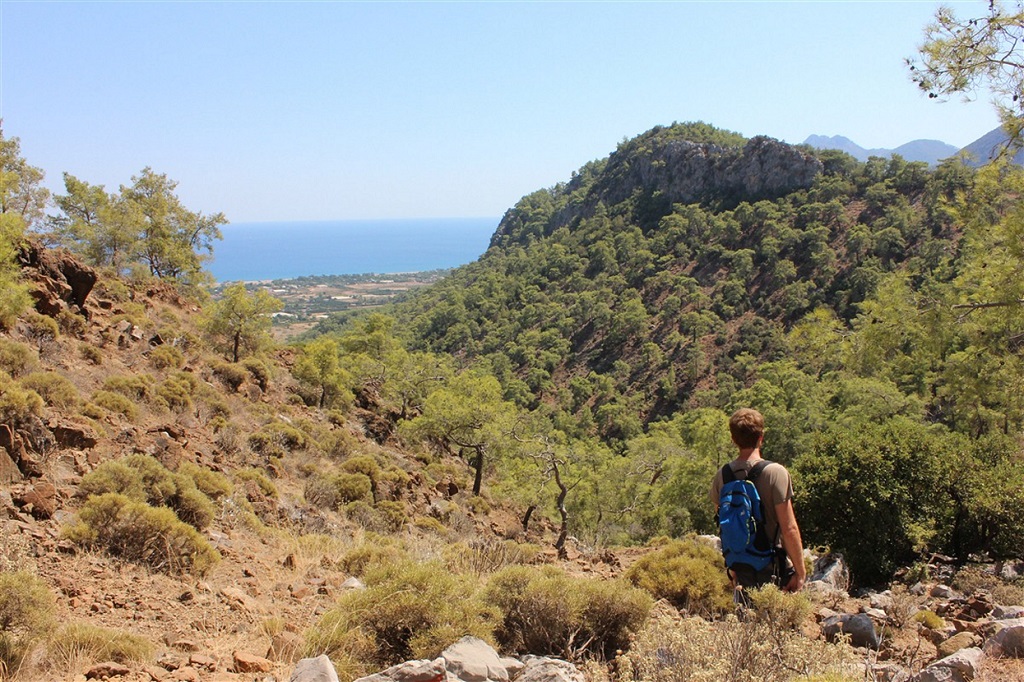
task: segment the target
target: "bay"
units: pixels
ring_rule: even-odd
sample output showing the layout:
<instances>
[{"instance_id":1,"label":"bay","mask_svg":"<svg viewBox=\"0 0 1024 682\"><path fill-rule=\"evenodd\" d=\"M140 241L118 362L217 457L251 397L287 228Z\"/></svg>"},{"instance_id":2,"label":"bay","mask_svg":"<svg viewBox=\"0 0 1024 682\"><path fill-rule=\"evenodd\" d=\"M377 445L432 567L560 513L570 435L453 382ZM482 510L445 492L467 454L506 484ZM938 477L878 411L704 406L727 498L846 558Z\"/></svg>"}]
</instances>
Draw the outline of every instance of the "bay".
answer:
<instances>
[{"instance_id":1,"label":"bay","mask_svg":"<svg viewBox=\"0 0 1024 682\"><path fill-rule=\"evenodd\" d=\"M204 265L218 282L290 279L304 276L418 272L456 267L474 261L484 253L499 222L499 218L425 218L421 219L402 219L258 222L229 224L221 227L223 240L214 243L214 257Z\"/></svg>"}]
</instances>

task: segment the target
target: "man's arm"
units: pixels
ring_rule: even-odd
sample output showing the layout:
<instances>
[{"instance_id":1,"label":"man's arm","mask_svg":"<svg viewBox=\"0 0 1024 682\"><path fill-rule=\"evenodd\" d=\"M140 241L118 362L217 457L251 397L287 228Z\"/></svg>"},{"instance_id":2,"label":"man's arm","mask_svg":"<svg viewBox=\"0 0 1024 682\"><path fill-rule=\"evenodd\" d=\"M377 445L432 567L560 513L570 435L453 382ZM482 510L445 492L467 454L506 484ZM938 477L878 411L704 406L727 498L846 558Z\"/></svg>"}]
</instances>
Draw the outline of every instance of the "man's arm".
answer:
<instances>
[{"instance_id":1,"label":"man's arm","mask_svg":"<svg viewBox=\"0 0 1024 682\"><path fill-rule=\"evenodd\" d=\"M791 499L775 505L775 509L778 521L783 547L796 572L784 587L784 591L793 592L799 591L803 586L806 580L806 569L803 558L803 546L799 528L795 516Z\"/></svg>"}]
</instances>

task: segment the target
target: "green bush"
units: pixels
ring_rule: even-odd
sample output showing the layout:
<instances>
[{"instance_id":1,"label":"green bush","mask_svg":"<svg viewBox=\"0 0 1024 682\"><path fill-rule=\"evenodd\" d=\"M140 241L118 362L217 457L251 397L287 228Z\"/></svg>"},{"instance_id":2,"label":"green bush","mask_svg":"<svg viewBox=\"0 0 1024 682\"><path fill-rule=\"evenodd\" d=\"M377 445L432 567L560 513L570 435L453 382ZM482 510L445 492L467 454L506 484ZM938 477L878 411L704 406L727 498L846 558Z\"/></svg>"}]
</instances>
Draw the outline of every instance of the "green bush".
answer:
<instances>
[{"instance_id":1,"label":"green bush","mask_svg":"<svg viewBox=\"0 0 1024 682\"><path fill-rule=\"evenodd\" d=\"M31 573L20 571L16 572L0 572L0 679L6 679L17 672L23 660L35 644L48 633L54 620L55 599L43 581Z\"/></svg>"},{"instance_id":2,"label":"green bush","mask_svg":"<svg viewBox=\"0 0 1024 682\"><path fill-rule=\"evenodd\" d=\"M37 352L28 345L0 337L0 371L4 371L15 378L35 368L39 364Z\"/></svg>"},{"instance_id":3,"label":"green bush","mask_svg":"<svg viewBox=\"0 0 1024 682\"><path fill-rule=\"evenodd\" d=\"M106 411L122 415L132 422L137 418L137 411L136 404L129 398L121 394L106 390L97 390L92 397L92 404Z\"/></svg>"},{"instance_id":4,"label":"green bush","mask_svg":"<svg viewBox=\"0 0 1024 682\"><path fill-rule=\"evenodd\" d=\"M340 503L344 504L360 500L364 500L370 495L372 486L371 479L364 475L359 473L345 473L343 472L331 477L331 482L336 492L337 497Z\"/></svg>"},{"instance_id":5,"label":"green bush","mask_svg":"<svg viewBox=\"0 0 1024 682\"><path fill-rule=\"evenodd\" d=\"M44 404L43 399L33 390L27 389L4 372L0 371L0 422L13 423L17 424L25 421L34 415L40 415Z\"/></svg>"},{"instance_id":6,"label":"green bush","mask_svg":"<svg viewBox=\"0 0 1024 682\"><path fill-rule=\"evenodd\" d=\"M159 370L180 368L184 362L184 354L176 347L165 344L156 347L150 352L149 361L151 366Z\"/></svg>"},{"instance_id":7,"label":"green bush","mask_svg":"<svg viewBox=\"0 0 1024 682\"><path fill-rule=\"evenodd\" d=\"M267 497L274 498L278 498L278 492L276 487L272 481L262 471L252 468L237 471L235 475L241 481L253 481Z\"/></svg>"},{"instance_id":8,"label":"green bush","mask_svg":"<svg viewBox=\"0 0 1024 682\"><path fill-rule=\"evenodd\" d=\"M82 358L94 365L98 366L103 364L103 353L101 349L89 343L82 343L79 347L79 351Z\"/></svg>"},{"instance_id":9,"label":"green bush","mask_svg":"<svg viewBox=\"0 0 1024 682\"><path fill-rule=\"evenodd\" d=\"M485 575L493 573L507 566L527 564L534 560L541 550L537 545L523 544L510 540L501 540L493 537L472 540L468 542L459 542L446 545L443 551L443 558L447 566L455 572L476 575ZM432 521L443 529L443 525L431 516L422 521ZM421 528L421 519L417 519L415 525Z\"/></svg>"},{"instance_id":10,"label":"green bush","mask_svg":"<svg viewBox=\"0 0 1024 682\"><path fill-rule=\"evenodd\" d=\"M22 318L26 325L26 332L29 337L37 341L40 346L55 340L60 336L59 326L55 320L49 316L43 315L34 311L31 311Z\"/></svg>"},{"instance_id":11,"label":"green bush","mask_svg":"<svg viewBox=\"0 0 1024 682\"><path fill-rule=\"evenodd\" d=\"M191 479L196 487L211 499L216 500L229 496L233 491L233 487L229 479L223 474L191 462L184 462L179 465L176 473Z\"/></svg>"},{"instance_id":12,"label":"green bush","mask_svg":"<svg viewBox=\"0 0 1024 682\"><path fill-rule=\"evenodd\" d=\"M59 329L62 333L79 338L83 336L87 328L87 321L82 315L76 314L68 310L61 310L57 315L56 320Z\"/></svg>"},{"instance_id":13,"label":"green bush","mask_svg":"<svg viewBox=\"0 0 1024 682\"><path fill-rule=\"evenodd\" d=\"M396 501L382 501L376 504L376 509L384 529L388 532L395 533L403 529L408 521L408 517L403 504Z\"/></svg>"},{"instance_id":14,"label":"green bush","mask_svg":"<svg viewBox=\"0 0 1024 682\"><path fill-rule=\"evenodd\" d=\"M56 634L51 645L52 653L66 667L70 667L82 658L92 661L112 661L120 663L141 663L152 659L155 649L153 643L143 637L121 630L102 627L81 623L74 623L62 627Z\"/></svg>"},{"instance_id":15,"label":"green bush","mask_svg":"<svg viewBox=\"0 0 1024 682\"><path fill-rule=\"evenodd\" d=\"M307 444L307 439L304 433L298 429L282 422L276 421L265 425L258 431L249 436L249 446L255 452L267 456L281 456L291 451L304 449Z\"/></svg>"},{"instance_id":16,"label":"green bush","mask_svg":"<svg viewBox=\"0 0 1024 682\"><path fill-rule=\"evenodd\" d=\"M626 571L625 577L633 584L648 591L656 598L664 598L678 608L684 608L691 612L710 614L724 613L732 608L732 591L720 552L696 539L691 537L681 541L675 541L641 558Z\"/></svg>"},{"instance_id":17,"label":"green bush","mask_svg":"<svg viewBox=\"0 0 1024 682\"><path fill-rule=\"evenodd\" d=\"M645 621L654 602L647 593L619 580L596 580L572 577L560 570L552 567L509 566L494 574L488 582L484 592L484 601L498 608L503 616L496 635L504 650L541 655L554 655L578 661L585 656L596 656L609 660L618 649L627 648L630 634Z\"/></svg>"},{"instance_id":18,"label":"green bush","mask_svg":"<svg viewBox=\"0 0 1024 682\"><path fill-rule=\"evenodd\" d=\"M26 388L34 391L41 396L47 405L66 410L74 409L78 404L80 399L77 389L71 381L64 376L55 372L41 371L28 374L20 379L20 383Z\"/></svg>"},{"instance_id":19,"label":"green bush","mask_svg":"<svg viewBox=\"0 0 1024 682\"><path fill-rule=\"evenodd\" d=\"M369 538L366 542L353 548L344 554L338 561L338 567L347 574L358 576L363 576L380 566L397 563L408 559L407 554L399 548L386 542L379 542Z\"/></svg>"},{"instance_id":20,"label":"green bush","mask_svg":"<svg viewBox=\"0 0 1024 682\"><path fill-rule=\"evenodd\" d=\"M932 611L928 610L920 610L912 618L915 622L919 623L928 629L937 630L941 629L945 627L945 621L939 616Z\"/></svg>"},{"instance_id":21,"label":"green bush","mask_svg":"<svg viewBox=\"0 0 1024 682\"><path fill-rule=\"evenodd\" d=\"M442 650L466 634L490 641L499 613L475 597L472 582L451 573L437 562L422 563L402 561L378 566L365 576L366 589L347 592L337 602L305 636L307 655L326 654L352 660L378 670L406 660L436 658Z\"/></svg>"},{"instance_id":22,"label":"green bush","mask_svg":"<svg viewBox=\"0 0 1024 682\"><path fill-rule=\"evenodd\" d=\"M194 385L189 381L181 377L171 377L159 383L155 389L155 402L175 412L181 413L190 410L192 406L191 396L195 389Z\"/></svg>"},{"instance_id":23,"label":"green bush","mask_svg":"<svg viewBox=\"0 0 1024 682\"><path fill-rule=\"evenodd\" d=\"M239 364L233 363L220 362L213 365L212 369L215 375L226 385L234 391L238 390L245 380L247 376L245 369Z\"/></svg>"},{"instance_id":24,"label":"green bush","mask_svg":"<svg viewBox=\"0 0 1024 682\"><path fill-rule=\"evenodd\" d=\"M773 585L767 585L758 589L750 591L749 596L755 612L755 618L768 625L771 631L775 632L783 630L797 630L808 619L812 611L812 604L805 595L784 592Z\"/></svg>"},{"instance_id":25,"label":"green bush","mask_svg":"<svg viewBox=\"0 0 1024 682\"><path fill-rule=\"evenodd\" d=\"M82 495L100 495L108 493L119 493L135 501L142 501L154 506L165 506L174 510L180 520L201 530L210 524L215 514L216 507L202 490L197 487L197 478L214 490L216 494L225 495L225 489L230 490L230 485L222 476L220 481L210 472L203 474L201 468L194 465L184 466L184 471L172 472L150 455L134 454L123 458L104 462L83 478L79 488Z\"/></svg>"},{"instance_id":26,"label":"green bush","mask_svg":"<svg viewBox=\"0 0 1024 682\"><path fill-rule=\"evenodd\" d=\"M242 366L252 377L263 392L267 390L271 376L270 368L261 360L254 357L247 357L240 362Z\"/></svg>"},{"instance_id":27,"label":"green bush","mask_svg":"<svg viewBox=\"0 0 1024 682\"><path fill-rule=\"evenodd\" d=\"M185 574L204 575L220 558L218 554L195 528L179 520L172 510L148 505L117 493L106 493L89 499L78 513L78 522L66 528L65 537L85 547L103 549L113 556L148 566L155 570L172 574Z\"/></svg>"},{"instance_id":28,"label":"green bush","mask_svg":"<svg viewBox=\"0 0 1024 682\"><path fill-rule=\"evenodd\" d=\"M144 374L138 374L134 375L125 375L109 377L105 380L101 386L102 390L117 393L125 397L135 401L140 401L149 397L153 380L152 376Z\"/></svg>"}]
</instances>

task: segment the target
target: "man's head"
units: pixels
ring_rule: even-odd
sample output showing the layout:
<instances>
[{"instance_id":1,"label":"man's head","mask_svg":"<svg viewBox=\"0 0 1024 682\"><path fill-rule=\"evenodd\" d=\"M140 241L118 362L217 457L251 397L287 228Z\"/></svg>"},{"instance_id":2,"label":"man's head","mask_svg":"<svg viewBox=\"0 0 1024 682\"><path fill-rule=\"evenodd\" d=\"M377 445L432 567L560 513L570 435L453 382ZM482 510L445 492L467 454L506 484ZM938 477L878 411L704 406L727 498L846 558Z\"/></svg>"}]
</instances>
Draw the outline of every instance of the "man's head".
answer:
<instances>
[{"instance_id":1,"label":"man's head","mask_svg":"<svg viewBox=\"0 0 1024 682\"><path fill-rule=\"evenodd\" d=\"M730 431L733 442L740 448L751 448L758 447L764 433L764 418L758 411L750 408L741 408L731 416L729 424Z\"/></svg>"}]
</instances>

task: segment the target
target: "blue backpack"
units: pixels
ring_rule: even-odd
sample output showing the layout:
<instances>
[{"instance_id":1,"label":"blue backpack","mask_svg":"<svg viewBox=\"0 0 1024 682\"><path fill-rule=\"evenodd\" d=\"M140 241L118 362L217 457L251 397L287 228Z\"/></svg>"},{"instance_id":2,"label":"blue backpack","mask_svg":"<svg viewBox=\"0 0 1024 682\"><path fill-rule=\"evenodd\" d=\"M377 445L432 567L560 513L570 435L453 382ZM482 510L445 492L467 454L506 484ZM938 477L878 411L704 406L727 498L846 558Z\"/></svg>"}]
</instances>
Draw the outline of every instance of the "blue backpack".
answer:
<instances>
[{"instance_id":1,"label":"blue backpack","mask_svg":"<svg viewBox=\"0 0 1024 682\"><path fill-rule=\"evenodd\" d=\"M723 485L720 492L719 510L717 515L723 554L727 568L731 569L744 565L756 572L765 570L774 558L774 548L767 535L763 505L754 483L770 462L764 459L753 466L745 479L738 480L728 463L722 469Z\"/></svg>"}]
</instances>

